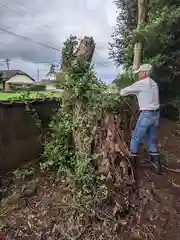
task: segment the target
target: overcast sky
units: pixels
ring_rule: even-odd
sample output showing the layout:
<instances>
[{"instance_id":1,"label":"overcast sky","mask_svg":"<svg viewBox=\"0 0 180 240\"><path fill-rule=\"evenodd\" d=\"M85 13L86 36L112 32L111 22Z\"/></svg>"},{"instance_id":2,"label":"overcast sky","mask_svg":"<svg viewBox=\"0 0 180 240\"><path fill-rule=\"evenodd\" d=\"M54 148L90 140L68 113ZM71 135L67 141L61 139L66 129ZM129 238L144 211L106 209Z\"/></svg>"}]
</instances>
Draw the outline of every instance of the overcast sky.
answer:
<instances>
[{"instance_id":1,"label":"overcast sky","mask_svg":"<svg viewBox=\"0 0 180 240\"><path fill-rule=\"evenodd\" d=\"M96 49L93 61L95 65L98 76L99 77L106 82L112 81L119 70L115 68L113 63L108 58L108 43L111 39L111 35L113 31L116 21L116 9L113 0L30 0L0 0L0 28L32 39L35 41L45 44L57 49L61 49L62 44L67 38L71 34L75 35L81 38L85 36L93 36L96 43ZM60 60L61 52L57 51L26 40L10 34L4 31L0 30L0 69L5 69L4 59L9 58L10 60L10 69L19 69L26 72L36 79L38 68L41 80L48 71L51 63L58 63Z\"/></svg>"}]
</instances>

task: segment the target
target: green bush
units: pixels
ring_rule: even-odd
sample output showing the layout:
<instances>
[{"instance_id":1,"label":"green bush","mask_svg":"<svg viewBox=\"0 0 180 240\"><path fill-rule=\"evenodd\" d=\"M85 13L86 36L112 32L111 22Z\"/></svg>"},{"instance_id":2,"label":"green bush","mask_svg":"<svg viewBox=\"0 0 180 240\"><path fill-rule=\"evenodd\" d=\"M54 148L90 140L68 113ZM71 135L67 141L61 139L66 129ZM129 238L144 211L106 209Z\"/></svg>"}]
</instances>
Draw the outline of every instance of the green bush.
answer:
<instances>
[{"instance_id":1,"label":"green bush","mask_svg":"<svg viewBox=\"0 0 180 240\"><path fill-rule=\"evenodd\" d=\"M44 85L32 85L29 89L29 91L42 91L46 90L46 86Z\"/></svg>"},{"instance_id":2,"label":"green bush","mask_svg":"<svg viewBox=\"0 0 180 240\"><path fill-rule=\"evenodd\" d=\"M130 85L136 81L137 81L137 75L133 74L133 72L131 71L123 71L125 72L121 73L118 74L113 82L114 83L116 84L119 89L126 87Z\"/></svg>"},{"instance_id":3,"label":"green bush","mask_svg":"<svg viewBox=\"0 0 180 240\"><path fill-rule=\"evenodd\" d=\"M46 86L44 85L28 84L24 84L14 83L12 84L13 83L9 84L9 86L10 90L15 91L44 91L46 88Z\"/></svg>"}]
</instances>

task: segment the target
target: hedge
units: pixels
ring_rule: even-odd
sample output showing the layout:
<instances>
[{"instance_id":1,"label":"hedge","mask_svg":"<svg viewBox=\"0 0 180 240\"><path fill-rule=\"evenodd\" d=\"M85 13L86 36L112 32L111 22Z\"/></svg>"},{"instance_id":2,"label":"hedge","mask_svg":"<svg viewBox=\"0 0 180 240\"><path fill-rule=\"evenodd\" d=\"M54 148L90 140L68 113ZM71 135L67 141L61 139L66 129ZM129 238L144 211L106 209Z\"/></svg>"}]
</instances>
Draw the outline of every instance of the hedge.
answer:
<instances>
[{"instance_id":1,"label":"hedge","mask_svg":"<svg viewBox=\"0 0 180 240\"><path fill-rule=\"evenodd\" d=\"M9 84L9 86L10 90L15 91L42 91L46 90L46 86L44 85L29 84L25 85L21 84Z\"/></svg>"}]
</instances>

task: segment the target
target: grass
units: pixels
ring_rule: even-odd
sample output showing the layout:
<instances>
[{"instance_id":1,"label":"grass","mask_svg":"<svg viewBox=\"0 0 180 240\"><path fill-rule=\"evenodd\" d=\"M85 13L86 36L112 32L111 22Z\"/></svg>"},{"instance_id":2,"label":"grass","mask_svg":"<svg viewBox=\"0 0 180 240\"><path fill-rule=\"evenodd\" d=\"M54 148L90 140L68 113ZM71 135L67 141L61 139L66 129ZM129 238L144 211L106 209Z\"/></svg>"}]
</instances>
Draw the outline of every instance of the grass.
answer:
<instances>
[{"instance_id":1,"label":"grass","mask_svg":"<svg viewBox=\"0 0 180 240\"><path fill-rule=\"evenodd\" d=\"M34 92L18 92L14 93L8 92L10 93L4 92L0 92L0 101L14 100L18 99L17 100L22 98L23 99L35 99L50 98L57 97L57 98L61 96L61 93L55 93L42 91L40 92L36 92L32 91Z\"/></svg>"}]
</instances>

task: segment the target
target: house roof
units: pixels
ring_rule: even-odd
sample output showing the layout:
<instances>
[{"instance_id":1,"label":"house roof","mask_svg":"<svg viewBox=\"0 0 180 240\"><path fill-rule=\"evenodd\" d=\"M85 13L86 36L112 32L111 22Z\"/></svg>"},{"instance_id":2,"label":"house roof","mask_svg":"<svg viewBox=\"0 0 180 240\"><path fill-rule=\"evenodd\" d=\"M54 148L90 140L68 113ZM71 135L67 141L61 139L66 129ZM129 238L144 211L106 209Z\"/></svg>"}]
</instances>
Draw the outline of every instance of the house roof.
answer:
<instances>
[{"instance_id":1,"label":"house roof","mask_svg":"<svg viewBox=\"0 0 180 240\"><path fill-rule=\"evenodd\" d=\"M12 77L16 75L25 75L32 79L32 81L36 81L34 79L24 72L23 72L19 70L0 70L0 74L2 74L3 81L7 81L8 80Z\"/></svg>"},{"instance_id":2,"label":"house roof","mask_svg":"<svg viewBox=\"0 0 180 240\"><path fill-rule=\"evenodd\" d=\"M55 72L50 72L50 71L45 75L47 78L48 75L52 75L56 76L57 73Z\"/></svg>"}]
</instances>

